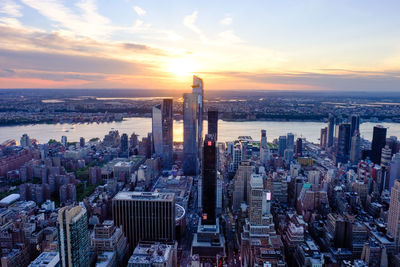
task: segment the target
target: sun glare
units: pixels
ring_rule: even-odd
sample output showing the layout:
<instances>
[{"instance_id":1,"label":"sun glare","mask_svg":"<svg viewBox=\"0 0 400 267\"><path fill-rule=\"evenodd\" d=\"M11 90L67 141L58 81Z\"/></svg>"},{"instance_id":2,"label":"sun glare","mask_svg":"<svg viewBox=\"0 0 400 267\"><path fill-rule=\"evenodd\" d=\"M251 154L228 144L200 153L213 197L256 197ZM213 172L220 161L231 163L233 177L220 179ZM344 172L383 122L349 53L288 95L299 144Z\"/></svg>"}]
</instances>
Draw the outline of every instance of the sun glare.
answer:
<instances>
[{"instance_id":1,"label":"sun glare","mask_svg":"<svg viewBox=\"0 0 400 267\"><path fill-rule=\"evenodd\" d=\"M181 58L177 59L173 59L168 65L168 71L172 73L179 77L182 77L189 76L196 72L196 63L192 60L188 58Z\"/></svg>"}]
</instances>

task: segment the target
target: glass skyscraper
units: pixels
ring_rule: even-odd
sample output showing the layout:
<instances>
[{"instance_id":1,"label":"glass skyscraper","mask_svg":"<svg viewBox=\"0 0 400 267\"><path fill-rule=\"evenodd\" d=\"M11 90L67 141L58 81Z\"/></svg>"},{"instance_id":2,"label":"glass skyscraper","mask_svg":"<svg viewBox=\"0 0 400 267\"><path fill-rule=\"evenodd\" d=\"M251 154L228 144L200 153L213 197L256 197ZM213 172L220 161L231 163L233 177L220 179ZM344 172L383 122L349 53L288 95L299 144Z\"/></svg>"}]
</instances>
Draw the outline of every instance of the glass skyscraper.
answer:
<instances>
[{"instance_id":1,"label":"glass skyscraper","mask_svg":"<svg viewBox=\"0 0 400 267\"><path fill-rule=\"evenodd\" d=\"M208 110L208 134L210 134L214 136L215 140L219 139L218 138L218 111L216 110Z\"/></svg>"},{"instance_id":2,"label":"glass skyscraper","mask_svg":"<svg viewBox=\"0 0 400 267\"><path fill-rule=\"evenodd\" d=\"M86 209L81 206L68 206L59 209L57 222L58 236L58 248L59 250L61 267L90 267L89 256L89 242L88 221Z\"/></svg>"},{"instance_id":3,"label":"glass skyscraper","mask_svg":"<svg viewBox=\"0 0 400 267\"><path fill-rule=\"evenodd\" d=\"M373 127L373 137L372 141L371 148L370 158L372 162L376 164L380 164L381 162L381 158L382 150L385 146L386 142L386 137L387 129L380 125Z\"/></svg>"},{"instance_id":4,"label":"glass skyscraper","mask_svg":"<svg viewBox=\"0 0 400 267\"><path fill-rule=\"evenodd\" d=\"M173 99L164 99L162 104L159 104L153 107L152 112L152 142L153 140L154 153L158 156L162 158L163 166L164 169L171 169L173 162Z\"/></svg>"},{"instance_id":5,"label":"glass skyscraper","mask_svg":"<svg viewBox=\"0 0 400 267\"><path fill-rule=\"evenodd\" d=\"M216 204L217 186L216 182L217 178L216 161L216 146L214 137L211 135L206 135L204 142L203 151L203 157L202 190L202 225L216 225Z\"/></svg>"},{"instance_id":6,"label":"glass skyscraper","mask_svg":"<svg viewBox=\"0 0 400 267\"><path fill-rule=\"evenodd\" d=\"M198 175L198 112L198 95L195 93L185 93L184 96L183 119L184 121L184 144L183 142L184 153L183 170L185 175Z\"/></svg>"}]
</instances>

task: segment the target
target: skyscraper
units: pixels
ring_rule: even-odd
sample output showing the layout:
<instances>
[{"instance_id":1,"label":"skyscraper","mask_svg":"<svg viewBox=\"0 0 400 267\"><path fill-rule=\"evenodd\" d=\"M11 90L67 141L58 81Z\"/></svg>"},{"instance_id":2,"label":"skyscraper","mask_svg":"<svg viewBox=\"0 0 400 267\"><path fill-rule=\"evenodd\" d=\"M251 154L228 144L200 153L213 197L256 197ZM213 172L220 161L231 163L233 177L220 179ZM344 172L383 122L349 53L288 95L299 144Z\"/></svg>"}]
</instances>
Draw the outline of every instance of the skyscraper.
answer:
<instances>
[{"instance_id":1,"label":"skyscraper","mask_svg":"<svg viewBox=\"0 0 400 267\"><path fill-rule=\"evenodd\" d=\"M80 137L80 146L82 149L85 145L85 138L84 137Z\"/></svg>"},{"instance_id":2,"label":"skyscraper","mask_svg":"<svg viewBox=\"0 0 400 267\"><path fill-rule=\"evenodd\" d=\"M393 155L390 165L390 176L388 185L388 189L391 190L396 180L400 179L400 153L397 153Z\"/></svg>"},{"instance_id":3,"label":"skyscraper","mask_svg":"<svg viewBox=\"0 0 400 267\"><path fill-rule=\"evenodd\" d=\"M202 136L203 132L203 107L204 97L203 80L197 76L193 75L192 93L196 93L198 96L198 144L201 145Z\"/></svg>"},{"instance_id":4,"label":"skyscraper","mask_svg":"<svg viewBox=\"0 0 400 267\"><path fill-rule=\"evenodd\" d=\"M154 149L154 153L158 156L162 158L163 164L163 169L168 169L172 168L173 158L173 103L172 99L164 99L162 104L159 104L153 107L152 112L152 141Z\"/></svg>"},{"instance_id":5,"label":"skyscraper","mask_svg":"<svg viewBox=\"0 0 400 267\"><path fill-rule=\"evenodd\" d=\"M320 138L320 147L325 149L327 145L327 136L328 128L326 127L321 129Z\"/></svg>"},{"instance_id":6,"label":"skyscraper","mask_svg":"<svg viewBox=\"0 0 400 267\"><path fill-rule=\"evenodd\" d=\"M216 225L216 212L215 214L216 206L216 200L217 188L216 181L217 177L216 164L216 148L215 141L212 135L207 134L204 141L203 152L203 162L202 185L202 225Z\"/></svg>"},{"instance_id":7,"label":"skyscraper","mask_svg":"<svg viewBox=\"0 0 400 267\"><path fill-rule=\"evenodd\" d=\"M239 166L234 178L234 182L233 203L233 208L235 211L239 210L240 206L242 202L248 203L247 197L247 193L248 189L247 188L249 184L251 174L253 173L253 166L251 166L250 161L242 161Z\"/></svg>"},{"instance_id":8,"label":"skyscraper","mask_svg":"<svg viewBox=\"0 0 400 267\"><path fill-rule=\"evenodd\" d=\"M121 152L125 152L125 154L128 150L128 136L125 132L123 135L122 133L121 140L121 145L120 143L121 148Z\"/></svg>"},{"instance_id":9,"label":"skyscraper","mask_svg":"<svg viewBox=\"0 0 400 267\"><path fill-rule=\"evenodd\" d=\"M358 131L359 133L360 119L359 115L354 115L352 116L351 117L351 133L350 131L351 137L354 136L355 132Z\"/></svg>"},{"instance_id":10,"label":"skyscraper","mask_svg":"<svg viewBox=\"0 0 400 267\"><path fill-rule=\"evenodd\" d=\"M89 242L88 221L86 209L82 206L68 206L59 209L57 222L58 236L58 246L60 257L60 262L62 267L73 267L78 266L83 267L90 266L89 259Z\"/></svg>"},{"instance_id":11,"label":"skyscraper","mask_svg":"<svg viewBox=\"0 0 400 267\"><path fill-rule=\"evenodd\" d=\"M261 130L261 139L260 148L268 146L267 145L267 141L266 130Z\"/></svg>"},{"instance_id":12,"label":"skyscraper","mask_svg":"<svg viewBox=\"0 0 400 267\"><path fill-rule=\"evenodd\" d=\"M286 145L286 149L289 149L294 150L294 134L292 133L288 133L287 136Z\"/></svg>"},{"instance_id":13,"label":"skyscraper","mask_svg":"<svg viewBox=\"0 0 400 267\"><path fill-rule=\"evenodd\" d=\"M218 110L208 110L208 134L212 134L216 141L218 138Z\"/></svg>"},{"instance_id":14,"label":"skyscraper","mask_svg":"<svg viewBox=\"0 0 400 267\"><path fill-rule=\"evenodd\" d=\"M327 140L327 147L332 147L334 143L334 135L335 121L335 117L331 114L330 113L328 120Z\"/></svg>"},{"instance_id":15,"label":"skyscraper","mask_svg":"<svg viewBox=\"0 0 400 267\"><path fill-rule=\"evenodd\" d=\"M359 131L356 131L351 139L351 145L350 156L350 160L352 164L357 164L360 158L360 136L358 132Z\"/></svg>"},{"instance_id":16,"label":"skyscraper","mask_svg":"<svg viewBox=\"0 0 400 267\"><path fill-rule=\"evenodd\" d=\"M198 172L198 109L198 95L194 93L185 93L184 96L183 112L184 128L184 141L183 145L184 153L183 170L185 175L196 175Z\"/></svg>"},{"instance_id":17,"label":"skyscraper","mask_svg":"<svg viewBox=\"0 0 400 267\"><path fill-rule=\"evenodd\" d=\"M389 234L394 238L396 246L397 248L400 244L400 180L395 180L394 185L391 190L390 200L390 204L389 208L388 217L387 229Z\"/></svg>"},{"instance_id":18,"label":"skyscraper","mask_svg":"<svg viewBox=\"0 0 400 267\"><path fill-rule=\"evenodd\" d=\"M298 156L302 156L302 140L301 138L297 138L296 142L296 146L295 155Z\"/></svg>"},{"instance_id":19,"label":"skyscraper","mask_svg":"<svg viewBox=\"0 0 400 267\"><path fill-rule=\"evenodd\" d=\"M382 148L384 148L386 141L386 137L387 129L380 125L373 127L373 136L371 148L370 157L371 161L375 163L376 164L380 164L381 162L381 158Z\"/></svg>"},{"instance_id":20,"label":"skyscraper","mask_svg":"<svg viewBox=\"0 0 400 267\"><path fill-rule=\"evenodd\" d=\"M62 136L61 139L61 144L66 147L68 143L67 142L67 136Z\"/></svg>"},{"instance_id":21,"label":"skyscraper","mask_svg":"<svg viewBox=\"0 0 400 267\"><path fill-rule=\"evenodd\" d=\"M158 104L155 106L153 106L152 111L152 132L153 142L154 152L157 156L162 157L163 152L163 148L162 141L163 143L162 126L162 114L161 110L162 108L162 104Z\"/></svg>"},{"instance_id":22,"label":"skyscraper","mask_svg":"<svg viewBox=\"0 0 400 267\"><path fill-rule=\"evenodd\" d=\"M280 136L278 142L278 153L280 157L283 157L284 156L284 152L286 148L287 141L285 140L287 140L286 136Z\"/></svg>"},{"instance_id":23,"label":"skyscraper","mask_svg":"<svg viewBox=\"0 0 400 267\"><path fill-rule=\"evenodd\" d=\"M350 146L350 124L342 123L339 126L338 132L338 136L336 150L336 163L343 163L347 162L349 158Z\"/></svg>"},{"instance_id":24,"label":"skyscraper","mask_svg":"<svg viewBox=\"0 0 400 267\"><path fill-rule=\"evenodd\" d=\"M165 99L163 100L162 111L162 125L163 147L163 168L165 169L169 169L172 167L173 161L173 100L171 99Z\"/></svg>"},{"instance_id":25,"label":"skyscraper","mask_svg":"<svg viewBox=\"0 0 400 267\"><path fill-rule=\"evenodd\" d=\"M29 147L30 145L30 139L28 135L27 134L23 134L20 140L20 145L25 148L25 147Z\"/></svg>"},{"instance_id":26,"label":"skyscraper","mask_svg":"<svg viewBox=\"0 0 400 267\"><path fill-rule=\"evenodd\" d=\"M381 166L386 168L387 169L390 165L391 160L392 156L391 152L393 151L386 144L384 148L382 148L381 157Z\"/></svg>"},{"instance_id":27,"label":"skyscraper","mask_svg":"<svg viewBox=\"0 0 400 267\"><path fill-rule=\"evenodd\" d=\"M175 193L135 192L121 191L112 199L112 209L113 219L116 226L121 226L128 240L131 253L139 241L175 241Z\"/></svg>"}]
</instances>

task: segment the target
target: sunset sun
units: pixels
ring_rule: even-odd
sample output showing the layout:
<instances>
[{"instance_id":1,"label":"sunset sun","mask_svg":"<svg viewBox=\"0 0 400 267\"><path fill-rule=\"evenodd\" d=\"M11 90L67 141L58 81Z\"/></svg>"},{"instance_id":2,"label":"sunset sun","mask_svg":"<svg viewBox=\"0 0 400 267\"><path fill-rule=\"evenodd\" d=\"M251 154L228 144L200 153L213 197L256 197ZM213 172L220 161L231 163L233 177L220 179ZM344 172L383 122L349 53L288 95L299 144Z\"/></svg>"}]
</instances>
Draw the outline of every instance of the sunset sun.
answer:
<instances>
[{"instance_id":1,"label":"sunset sun","mask_svg":"<svg viewBox=\"0 0 400 267\"><path fill-rule=\"evenodd\" d=\"M169 62L168 67L168 71L179 77L184 77L192 75L193 73L197 71L197 63L191 59L187 58L179 58L177 59L173 59Z\"/></svg>"}]
</instances>

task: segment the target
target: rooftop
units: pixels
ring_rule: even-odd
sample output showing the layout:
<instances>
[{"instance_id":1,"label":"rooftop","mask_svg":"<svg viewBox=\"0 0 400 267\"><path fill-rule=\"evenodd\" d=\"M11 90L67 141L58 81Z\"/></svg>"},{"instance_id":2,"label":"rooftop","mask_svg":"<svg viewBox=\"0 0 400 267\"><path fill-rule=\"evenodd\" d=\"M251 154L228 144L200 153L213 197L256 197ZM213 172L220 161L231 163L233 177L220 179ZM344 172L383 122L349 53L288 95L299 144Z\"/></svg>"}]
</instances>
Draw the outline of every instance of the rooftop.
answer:
<instances>
[{"instance_id":1,"label":"rooftop","mask_svg":"<svg viewBox=\"0 0 400 267\"><path fill-rule=\"evenodd\" d=\"M165 193L145 192L139 192L125 191L121 191L113 198L116 200L149 200L147 201L153 200L157 201L158 200L163 200L172 201L175 197L174 193Z\"/></svg>"}]
</instances>

